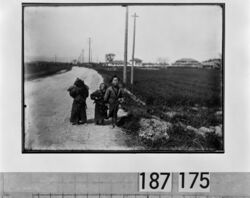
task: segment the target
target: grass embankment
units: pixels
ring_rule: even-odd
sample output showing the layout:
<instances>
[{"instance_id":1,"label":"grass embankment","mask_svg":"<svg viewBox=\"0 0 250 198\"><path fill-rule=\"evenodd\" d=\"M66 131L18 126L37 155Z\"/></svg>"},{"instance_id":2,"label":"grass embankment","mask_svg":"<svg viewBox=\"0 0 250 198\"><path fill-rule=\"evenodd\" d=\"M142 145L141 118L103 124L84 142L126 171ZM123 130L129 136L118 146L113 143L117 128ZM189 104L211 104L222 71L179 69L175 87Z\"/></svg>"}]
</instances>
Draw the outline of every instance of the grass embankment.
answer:
<instances>
[{"instance_id":1,"label":"grass embankment","mask_svg":"<svg viewBox=\"0 0 250 198\"><path fill-rule=\"evenodd\" d=\"M217 151L223 149L223 138L213 133L208 133L204 136L186 129L187 125L198 129L201 127L221 126L223 122L222 116L215 113L222 111L222 89L221 85L222 79L222 73L220 70L188 68L169 68L167 69L150 70L146 69L135 69L135 79L134 86L126 85L126 87L140 99L146 102L146 107L134 102L129 95L125 95L126 98L124 106L129 112L129 116L120 121L120 125L127 130L128 133L132 133L137 137L140 128L139 121L141 117L148 118L156 116L162 119L173 124L173 129L169 133L169 138L168 140L146 145L152 149L177 150L187 151L194 150L204 151L205 150ZM111 68L97 65L92 66L103 76L106 83L109 83L111 76L116 75L122 79L122 68Z\"/></svg>"},{"instance_id":2,"label":"grass embankment","mask_svg":"<svg viewBox=\"0 0 250 198\"><path fill-rule=\"evenodd\" d=\"M24 78L27 80L31 80L37 78L55 74L61 71L68 71L72 69L72 64L68 63L63 63L45 62L31 62L29 63L25 63L24 66Z\"/></svg>"}]
</instances>

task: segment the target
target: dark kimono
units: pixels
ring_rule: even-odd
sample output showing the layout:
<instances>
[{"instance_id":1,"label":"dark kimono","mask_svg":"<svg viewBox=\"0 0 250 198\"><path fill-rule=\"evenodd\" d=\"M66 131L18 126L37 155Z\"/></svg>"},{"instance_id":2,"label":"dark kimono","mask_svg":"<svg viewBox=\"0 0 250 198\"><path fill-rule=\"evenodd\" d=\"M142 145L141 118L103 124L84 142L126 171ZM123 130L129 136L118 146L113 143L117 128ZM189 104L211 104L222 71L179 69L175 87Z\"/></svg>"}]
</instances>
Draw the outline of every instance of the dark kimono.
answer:
<instances>
[{"instance_id":1,"label":"dark kimono","mask_svg":"<svg viewBox=\"0 0 250 198\"><path fill-rule=\"evenodd\" d=\"M88 92L88 88L81 79L77 79L74 84L75 85L71 86L68 90L70 95L74 100L73 101L71 113L70 122L74 123L72 124L86 123L87 119L86 112L86 98L87 98L89 94Z\"/></svg>"},{"instance_id":2,"label":"dark kimono","mask_svg":"<svg viewBox=\"0 0 250 198\"><path fill-rule=\"evenodd\" d=\"M107 118L107 107L106 107L104 99L105 91L104 92L100 90L96 90L98 91L93 92L90 96L93 101L94 99L95 105L95 120L96 124L103 123L104 119Z\"/></svg>"},{"instance_id":3,"label":"dark kimono","mask_svg":"<svg viewBox=\"0 0 250 198\"><path fill-rule=\"evenodd\" d=\"M109 103L109 117L112 117L112 120L113 124L116 124L117 118L117 113L119 109L119 103L120 105L119 99L123 98L122 97L122 90L118 87L110 86L106 91L104 98L105 101Z\"/></svg>"}]
</instances>

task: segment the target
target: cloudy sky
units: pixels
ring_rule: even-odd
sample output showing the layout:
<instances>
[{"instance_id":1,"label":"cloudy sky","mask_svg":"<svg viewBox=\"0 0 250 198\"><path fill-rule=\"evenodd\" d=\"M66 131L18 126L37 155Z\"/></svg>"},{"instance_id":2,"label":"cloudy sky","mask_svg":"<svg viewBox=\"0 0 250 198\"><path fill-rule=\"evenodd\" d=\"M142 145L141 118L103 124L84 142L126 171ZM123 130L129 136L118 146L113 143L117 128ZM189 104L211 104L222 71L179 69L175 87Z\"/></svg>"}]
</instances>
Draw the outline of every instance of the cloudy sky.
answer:
<instances>
[{"instance_id":1,"label":"cloudy sky","mask_svg":"<svg viewBox=\"0 0 250 198\"><path fill-rule=\"evenodd\" d=\"M92 57L93 61L104 61L105 53L116 53L116 60L123 59L125 26L125 8L120 6L110 6L52 7L26 7L24 13L24 45L25 61L36 58L49 59L56 55L58 59L71 60L78 57L83 48L85 51L85 60L87 60L88 52L88 38L91 37L92 41ZM137 18L136 41L135 57L140 58L145 62L155 61L160 58L167 59L170 63L180 58L193 58L202 61L206 59L219 57L222 52L222 9L218 6L171 6L129 6L129 15L128 58L131 59L132 47L133 25L133 19L131 15L136 12L139 18Z\"/></svg>"}]
</instances>

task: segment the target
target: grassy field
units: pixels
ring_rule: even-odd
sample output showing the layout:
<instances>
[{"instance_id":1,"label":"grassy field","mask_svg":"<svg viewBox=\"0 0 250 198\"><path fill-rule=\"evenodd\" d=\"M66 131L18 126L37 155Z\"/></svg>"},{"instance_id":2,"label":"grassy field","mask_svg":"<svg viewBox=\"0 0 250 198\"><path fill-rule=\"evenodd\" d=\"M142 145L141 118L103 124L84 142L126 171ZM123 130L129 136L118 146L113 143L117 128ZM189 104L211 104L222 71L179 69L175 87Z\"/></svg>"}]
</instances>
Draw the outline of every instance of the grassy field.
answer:
<instances>
[{"instance_id":1,"label":"grassy field","mask_svg":"<svg viewBox=\"0 0 250 198\"><path fill-rule=\"evenodd\" d=\"M173 124L173 130L169 133L170 137L168 141L149 145L150 149L157 149L162 148L169 150L189 150L202 151L206 150L213 151L223 150L223 137L220 137L213 133L202 137L191 131L183 130L187 126L191 126L196 128L223 125L223 115L217 116L216 112L222 112L222 71L213 69L181 68L169 68L153 70L135 68L135 82L133 87L129 84L125 86L139 98L148 105L142 106L136 103L126 96L124 107L128 109L130 117L120 123L129 133L135 133L135 139L139 128L138 122L140 117L147 117L156 116L164 120ZM122 79L122 68L110 68L99 65L93 65L93 68L97 70L104 78L106 83L109 83L110 78L115 74ZM128 74L128 82L131 81Z\"/></svg>"},{"instance_id":2,"label":"grassy field","mask_svg":"<svg viewBox=\"0 0 250 198\"><path fill-rule=\"evenodd\" d=\"M50 75L55 74L63 70L68 71L72 69L72 65L68 63L63 63L45 62L41 62L37 61L39 62L35 62L25 63L24 66L24 78L30 80L30 79L34 79L40 77L44 77Z\"/></svg>"},{"instance_id":3,"label":"grassy field","mask_svg":"<svg viewBox=\"0 0 250 198\"><path fill-rule=\"evenodd\" d=\"M207 106L221 106L221 88L220 84L221 80L220 72L217 70L213 70L185 68L169 68L171 69L151 70L135 70L135 81L133 91L137 96L137 94L149 105L165 105L169 106L176 105L193 105L197 104Z\"/></svg>"},{"instance_id":4,"label":"grassy field","mask_svg":"<svg viewBox=\"0 0 250 198\"><path fill-rule=\"evenodd\" d=\"M150 70L146 69L135 69L135 80L133 88L129 83L127 86L133 93L141 99L146 102L147 105L174 106L186 105L191 106L198 105L210 107L220 107L222 104L222 88L221 84L222 80L221 70L208 69L186 68L169 68L167 69ZM100 73L110 77L113 75L118 75L122 80L122 68L118 68L117 70L111 71L104 67L98 67L97 69ZM130 78L127 80L130 81Z\"/></svg>"}]
</instances>

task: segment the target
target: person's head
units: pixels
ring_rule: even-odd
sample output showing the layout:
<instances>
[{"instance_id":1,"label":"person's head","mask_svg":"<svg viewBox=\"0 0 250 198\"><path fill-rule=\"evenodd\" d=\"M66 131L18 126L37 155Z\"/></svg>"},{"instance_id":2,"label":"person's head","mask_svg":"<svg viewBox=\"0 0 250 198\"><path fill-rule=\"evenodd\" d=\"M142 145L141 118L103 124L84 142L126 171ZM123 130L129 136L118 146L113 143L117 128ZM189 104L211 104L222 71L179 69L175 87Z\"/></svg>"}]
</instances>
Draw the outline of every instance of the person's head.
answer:
<instances>
[{"instance_id":1,"label":"person's head","mask_svg":"<svg viewBox=\"0 0 250 198\"><path fill-rule=\"evenodd\" d=\"M75 78L77 79L75 80L74 85L76 85L78 87L83 87L85 85L83 80L79 78Z\"/></svg>"},{"instance_id":2,"label":"person's head","mask_svg":"<svg viewBox=\"0 0 250 198\"><path fill-rule=\"evenodd\" d=\"M112 85L117 86L118 86L119 80L120 79L116 76L113 76L111 80Z\"/></svg>"},{"instance_id":3,"label":"person's head","mask_svg":"<svg viewBox=\"0 0 250 198\"><path fill-rule=\"evenodd\" d=\"M102 91L106 90L106 85L103 83L101 83L99 87L100 90Z\"/></svg>"}]
</instances>

